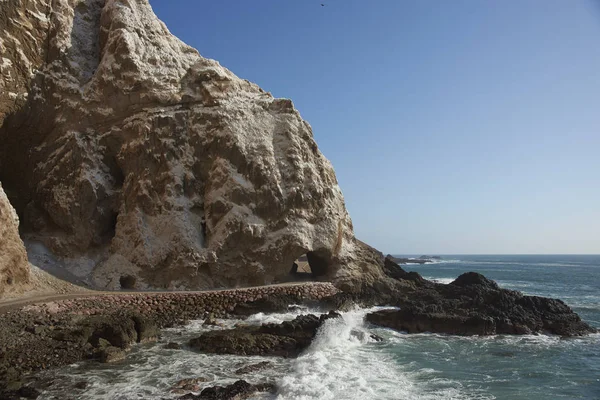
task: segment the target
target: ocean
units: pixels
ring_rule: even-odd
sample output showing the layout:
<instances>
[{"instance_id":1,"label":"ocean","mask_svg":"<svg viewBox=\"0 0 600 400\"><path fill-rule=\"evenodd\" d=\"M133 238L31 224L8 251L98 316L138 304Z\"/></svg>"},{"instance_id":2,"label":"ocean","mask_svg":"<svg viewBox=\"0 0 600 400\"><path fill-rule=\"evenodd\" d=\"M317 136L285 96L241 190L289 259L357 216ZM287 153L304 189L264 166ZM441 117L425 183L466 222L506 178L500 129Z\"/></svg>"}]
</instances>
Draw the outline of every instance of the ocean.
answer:
<instances>
[{"instance_id":1,"label":"ocean","mask_svg":"<svg viewBox=\"0 0 600 400\"><path fill-rule=\"evenodd\" d=\"M201 321L193 321L187 326L165 330L159 343L135 346L125 360L112 364L83 362L59 370L42 373L41 379L53 383L39 399L174 399L182 394L169 393L174 383L184 378L201 378L201 387L231 383L242 378L252 383L275 382L278 387L277 395L262 395L261 399L482 399L540 399L600 399L600 335L566 339L544 335L476 337L462 337L432 334L409 335L370 326L364 322L364 317L370 310L359 309L343 314L343 319L328 320L306 352L296 359L207 355L185 350L164 349L166 342L185 343L205 330L223 328L203 326ZM501 287L521 291L526 294L561 298L591 325L600 329L600 256L576 255L535 255L495 256L460 256L443 256L443 260L431 264L402 266L408 270L417 271L425 277L447 284L463 272L476 271L497 282ZM245 323L281 322L311 310L296 310L290 313L265 315L261 313L251 316ZM270 366L260 371L236 374L238 368L268 360ZM380 342L373 341L368 332L376 333L386 340ZM240 320L222 320L224 327L234 326ZM77 389L77 383L87 382L86 389Z\"/></svg>"}]
</instances>

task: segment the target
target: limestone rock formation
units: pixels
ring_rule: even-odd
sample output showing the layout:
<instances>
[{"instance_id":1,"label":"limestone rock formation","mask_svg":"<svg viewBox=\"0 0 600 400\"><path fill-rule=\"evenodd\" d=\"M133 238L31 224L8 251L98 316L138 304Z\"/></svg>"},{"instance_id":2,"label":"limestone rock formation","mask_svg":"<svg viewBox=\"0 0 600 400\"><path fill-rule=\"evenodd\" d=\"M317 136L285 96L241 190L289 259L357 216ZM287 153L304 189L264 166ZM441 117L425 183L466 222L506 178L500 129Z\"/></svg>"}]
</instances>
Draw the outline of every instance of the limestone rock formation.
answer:
<instances>
[{"instance_id":1,"label":"limestone rock formation","mask_svg":"<svg viewBox=\"0 0 600 400\"><path fill-rule=\"evenodd\" d=\"M371 284L381 275L382 255L354 239L353 230L332 166L317 148L310 125L304 121L289 99L277 99L254 84L239 78L215 61L201 57L197 51L175 38L154 14L147 0L3 0L0 12L0 144L0 179L11 192L11 201L22 218L26 239L43 243L57 256L94 263L92 283L101 288L118 289L121 276L137 277L136 287L193 288L265 284L283 280L297 257L306 253L315 276L333 280L347 288Z\"/></svg>"},{"instance_id":2,"label":"limestone rock formation","mask_svg":"<svg viewBox=\"0 0 600 400\"><path fill-rule=\"evenodd\" d=\"M0 298L6 290L10 291L15 286L19 286L28 283L29 277L29 268L27 256L24 245L19 235L18 229L19 221L16 213L10 204L0 183Z\"/></svg>"}]
</instances>

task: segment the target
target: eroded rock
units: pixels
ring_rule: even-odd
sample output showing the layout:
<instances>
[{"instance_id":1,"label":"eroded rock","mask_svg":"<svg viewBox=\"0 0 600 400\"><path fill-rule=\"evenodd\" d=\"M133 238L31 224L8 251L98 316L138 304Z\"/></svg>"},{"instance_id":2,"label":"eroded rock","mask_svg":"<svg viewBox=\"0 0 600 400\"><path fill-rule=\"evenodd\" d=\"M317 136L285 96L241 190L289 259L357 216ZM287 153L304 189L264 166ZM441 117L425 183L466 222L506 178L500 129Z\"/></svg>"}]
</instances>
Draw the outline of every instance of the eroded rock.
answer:
<instances>
[{"instance_id":1,"label":"eroded rock","mask_svg":"<svg viewBox=\"0 0 600 400\"><path fill-rule=\"evenodd\" d=\"M309 346L317 331L326 319L339 317L338 313L332 312L318 317L311 314L298 316L293 321L286 321L280 324L265 324L259 327L253 326L243 326L226 330L216 330L203 333L200 337L190 340L189 344L193 349L203 352L221 354L255 355L270 356L294 357Z\"/></svg>"},{"instance_id":2,"label":"eroded rock","mask_svg":"<svg viewBox=\"0 0 600 400\"><path fill-rule=\"evenodd\" d=\"M0 95L0 179L10 191L11 202L23 217L25 235L43 242L57 256L96 262L92 282L101 288L208 288L266 284L287 279L293 260L307 253L317 279L336 279L341 268L348 270L338 278L351 284L364 269L355 247L352 225L332 166L317 147L310 125L304 121L289 99L277 99L254 84L239 78L215 61L201 57L197 51L175 38L155 15L147 1L88 0L32 0L17 2L11 0L0 11L0 35L3 39L2 88Z\"/></svg>"},{"instance_id":3,"label":"eroded rock","mask_svg":"<svg viewBox=\"0 0 600 400\"><path fill-rule=\"evenodd\" d=\"M24 245L19 235L19 220L15 211L9 202L0 182L0 298L5 291L13 291L17 287L25 285L29 282L29 269L28 260Z\"/></svg>"},{"instance_id":4,"label":"eroded rock","mask_svg":"<svg viewBox=\"0 0 600 400\"><path fill-rule=\"evenodd\" d=\"M494 282L475 272L469 272L459 276L456 280L447 285L434 283L421 278L405 277L395 278L402 280L410 280L415 286L411 288L407 286L391 294L387 300L389 305L399 306L401 310L381 310L367 315L367 320L375 324L410 333L432 332L461 335L525 334L534 333L548 333L566 336L579 336L597 331L582 320L561 300L524 295L520 292L502 289Z\"/></svg>"},{"instance_id":5,"label":"eroded rock","mask_svg":"<svg viewBox=\"0 0 600 400\"><path fill-rule=\"evenodd\" d=\"M239 380L234 383L225 387L221 386L215 386L204 389L199 395L188 394L179 398L181 400L197 400L201 399L212 400L240 400L248 398L258 392L268 392L275 393L275 385L268 383L253 385L243 380Z\"/></svg>"}]
</instances>

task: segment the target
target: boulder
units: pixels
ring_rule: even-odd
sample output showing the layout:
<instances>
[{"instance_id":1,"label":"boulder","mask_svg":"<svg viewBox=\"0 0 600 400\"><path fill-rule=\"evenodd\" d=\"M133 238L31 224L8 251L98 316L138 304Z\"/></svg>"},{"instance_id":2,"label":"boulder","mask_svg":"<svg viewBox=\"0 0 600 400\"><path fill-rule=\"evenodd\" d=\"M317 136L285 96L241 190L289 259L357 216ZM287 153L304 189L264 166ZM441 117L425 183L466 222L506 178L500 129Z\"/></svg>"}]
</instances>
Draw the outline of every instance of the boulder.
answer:
<instances>
[{"instance_id":1,"label":"boulder","mask_svg":"<svg viewBox=\"0 0 600 400\"><path fill-rule=\"evenodd\" d=\"M179 350L181 349L181 345L177 343L173 342L169 342L163 346L163 348L168 349L175 350Z\"/></svg>"},{"instance_id":2,"label":"boulder","mask_svg":"<svg viewBox=\"0 0 600 400\"><path fill-rule=\"evenodd\" d=\"M245 366L236 370L235 373L238 375L242 375L250 373L253 373L273 366L273 363L268 361L263 361L261 362Z\"/></svg>"},{"instance_id":3,"label":"boulder","mask_svg":"<svg viewBox=\"0 0 600 400\"><path fill-rule=\"evenodd\" d=\"M189 378L183 379L175 383L171 389L171 393L179 393L181 394L191 392L199 392L201 388L200 384L207 381L207 378L201 377L197 377L195 378Z\"/></svg>"},{"instance_id":4,"label":"boulder","mask_svg":"<svg viewBox=\"0 0 600 400\"><path fill-rule=\"evenodd\" d=\"M286 321L280 324L265 324L259 327L251 326L243 326L232 329L210 331L203 333L200 337L190 340L189 344L193 349L203 352L221 354L254 355L268 356L295 357L308 347L320 327L327 319L340 317L337 313L332 312L318 317L312 314L298 316L292 321Z\"/></svg>"},{"instance_id":5,"label":"boulder","mask_svg":"<svg viewBox=\"0 0 600 400\"><path fill-rule=\"evenodd\" d=\"M98 350L97 357L101 362L105 363L109 363L119 361L126 357L125 351L121 348L113 346L108 346L102 348Z\"/></svg>"},{"instance_id":6,"label":"boulder","mask_svg":"<svg viewBox=\"0 0 600 400\"><path fill-rule=\"evenodd\" d=\"M221 386L215 386L204 389L199 395L188 394L179 398L181 400L197 400L201 399L212 400L239 400L248 398L258 392L268 392L275 393L275 386L269 383L254 385L243 380L239 380L234 383L225 387Z\"/></svg>"},{"instance_id":7,"label":"boulder","mask_svg":"<svg viewBox=\"0 0 600 400\"><path fill-rule=\"evenodd\" d=\"M254 301L237 304L232 313L235 315L244 316L249 316L260 312L267 313L275 313L288 311L290 305L295 304L302 303L304 300L299 296L284 294L274 294Z\"/></svg>"}]
</instances>

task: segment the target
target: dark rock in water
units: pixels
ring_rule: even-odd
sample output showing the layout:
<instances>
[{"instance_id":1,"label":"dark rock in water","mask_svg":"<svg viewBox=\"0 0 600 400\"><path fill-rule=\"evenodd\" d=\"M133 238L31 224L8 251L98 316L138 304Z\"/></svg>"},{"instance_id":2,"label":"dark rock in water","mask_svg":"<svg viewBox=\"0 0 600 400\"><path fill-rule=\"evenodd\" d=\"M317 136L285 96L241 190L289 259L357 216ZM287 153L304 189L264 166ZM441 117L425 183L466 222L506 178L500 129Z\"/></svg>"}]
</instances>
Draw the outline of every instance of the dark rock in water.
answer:
<instances>
[{"instance_id":1,"label":"dark rock in water","mask_svg":"<svg viewBox=\"0 0 600 400\"><path fill-rule=\"evenodd\" d=\"M200 383L206 382L209 379L202 377L197 377L195 378L189 378L183 379L175 383L172 388L170 393L176 393L180 394L192 392L200 392Z\"/></svg>"},{"instance_id":2,"label":"dark rock in water","mask_svg":"<svg viewBox=\"0 0 600 400\"><path fill-rule=\"evenodd\" d=\"M456 280L447 285L434 283L426 280L410 280L413 286L406 285L391 293L388 304L400 307L402 310L382 310L367 315L367 321L378 325L410 333L431 332L461 335L525 334L536 333L548 333L566 336L579 336L597 331L584 322L561 300L530 296L526 296L519 292L499 288L496 283L475 272L469 272L459 276ZM386 260L388 275L402 282L408 281L394 265L392 260Z\"/></svg>"},{"instance_id":3,"label":"dark rock in water","mask_svg":"<svg viewBox=\"0 0 600 400\"><path fill-rule=\"evenodd\" d=\"M249 316L260 312L269 313L287 312L290 305L300 303L304 300L301 297L281 294L277 295L273 295L251 302L238 304L233 311L233 315L245 316Z\"/></svg>"},{"instance_id":4,"label":"dark rock in water","mask_svg":"<svg viewBox=\"0 0 600 400\"><path fill-rule=\"evenodd\" d=\"M286 321L280 324L265 324L259 327L251 326L242 326L227 330L216 330L203 333L200 337L190 340L190 346L199 351L220 354L254 355L271 356L295 357L303 350L308 347L315 336L319 328L325 320L341 316L333 311L318 317L312 314L299 316L291 321Z\"/></svg>"},{"instance_id":5,"label":"dark rock in water","mask_svg":"<svg viewBox=\"0 0 600 400\"><path fill-rule=\"evenodd\" d=\"M413 333L432 332L459 335L489 335L495 333L495 326L493 320L480 317L465 317L456 315L427 313L420 313L410 309L404 310L384 310L373 313L367 315L367 320L372 323L408 333Z\"/></svg>"},{"instance_id":6,"label":"dark rock in water","mask_svg":"<svg viewBox=\"0 0 600 400\"><path fill-rule=\"evenodd\" d=\"M425 280L416 272L408 272L403 269L395 262L391 256L387 256L384 262L383 268L386 275L399 280L401 279L418 282L424 282Z\"/></svg>"},{"instance_id":7,"label":"dark rock in water","mask_svg":"<svg viewBox=\"0 0 600 400\"><path fill-rule=\"evenodd\" d=\"M0 399L4 400L8 400L33 399L37 399L41 393L33 387L26 386L22 386L15 390L6 390L0 391Z\"/></svg>"},{"instance_id":8,"label":"dark rock in water","mask_svg":"<svg viewBox=\"0 0 600 400\"><path fill-rule=\"evenodd\" d=\"M273 366L273 363L268 361L265 361L245 366L236 370L235 372L237 375L241 375L245 374L259 371L270 367Z\"/></svg>"},{"instance_id":9,"label":"dark rock in water","mask_svg":"<svg viewBox=\"0 0 600 400\"><path fill-rule=\"evenodd\" d=\"M318 302L318 306L326 310L332 310L345 312L351 310L357 306L356 300L354 296L348 293L343 292L339 292L333 295L329 296L322 299Z\"/></svg>"},{"instance_id":10,"label":"dark rock in water","mask_svg":"<svg viewBox=\"0 0 600 400\"><path fill-rule=\"evenodd\" d=\"M370 338L378 342L380 342L384 340L381 336L371 333L370 336Z\"/></svg>"},{"instance_id":11,"label":"dark rock in water","mask_svg":"<svg viewBox=\"0 0 600 400\"><path fill-rule=\"evenodd\" d=\"M100 349L97 354L97 358L104 363L109 363L119 361L125 358L126 354L124 350L120 348L112 346L108 346Z\"/></svg>"},{"instance_id":12,"label":"dark rock in water","mask_svg":"<svg viewBox=\"0 0 600 400\"><path fill-rule=\"evenodd\" d=\"M181 345L177 343L174 342L170 342L162 346L166 349L170 349L177 350L181 349Z\"/></svg>"},{"instance_id":13,"label":"dark rock in water","mask_svg":"<svg viewBox=\"0 0 600 400\"><path fill-rule=\"evenodd\" d=\"M478 286L483 287L487 290L499 290L497 283L487 278L481 274L474 272L468 272L462 274L456 279L449 284L462 287L471 286Z\"/></svg>"},{"instance_id":14,"label":"dark rock in water","mask_svg":"<svg viewBox=\"0 0 600 400\"><path fill-rule=\"evenodd\" d=\"M134 320L129 318L124 318L119 315L112 315L108 316L91 317L84 326L91 334L87 341L94 346L98 346L100 339L104 339L111 343L114 347L125 348L132 344L137 342L137 333ZM84 328L83 333L87 332Z\"/></svg>"},{"instance_id":15,"label":"dark rock in water","mask_svg":"<svg viewBox=\"0 0 600 400\"><path fill-rule=\"evenodd\" d=\"M391 260L396 263L401 264L424 264L430 260L419 259L407 258L402 258L394 257L390 255L387 255L386 258Z\"/></svg>"},{"instance_id":16,"label":"dark rock in water","mask_svg":"<svg viewBox=\"0 0 600 400\"><path fill-rule=\"evenodd\" d=\"M198 395L189 394L178 398L181 400L200 400L198 399L206 400L239 400L248 398L258 392L275 392L275 386L270 383L254 385L242 380L238 380L233 384L225 387L219 386L210 387L205 389Z\"/></svg>"},{"instance_id":17,"label":"dark rock in water","mask_svg":"<svg viewBox=\"0 0 600 400\"><path fill-rule=\"evenodd\" d=\"M134 322L134 325L137 332L137 343L144 343L153 341L157 340L160 331L158 326L155 320L149 317L138 314L135 314L131 317Z\"/></svg>"}]
</instances>

